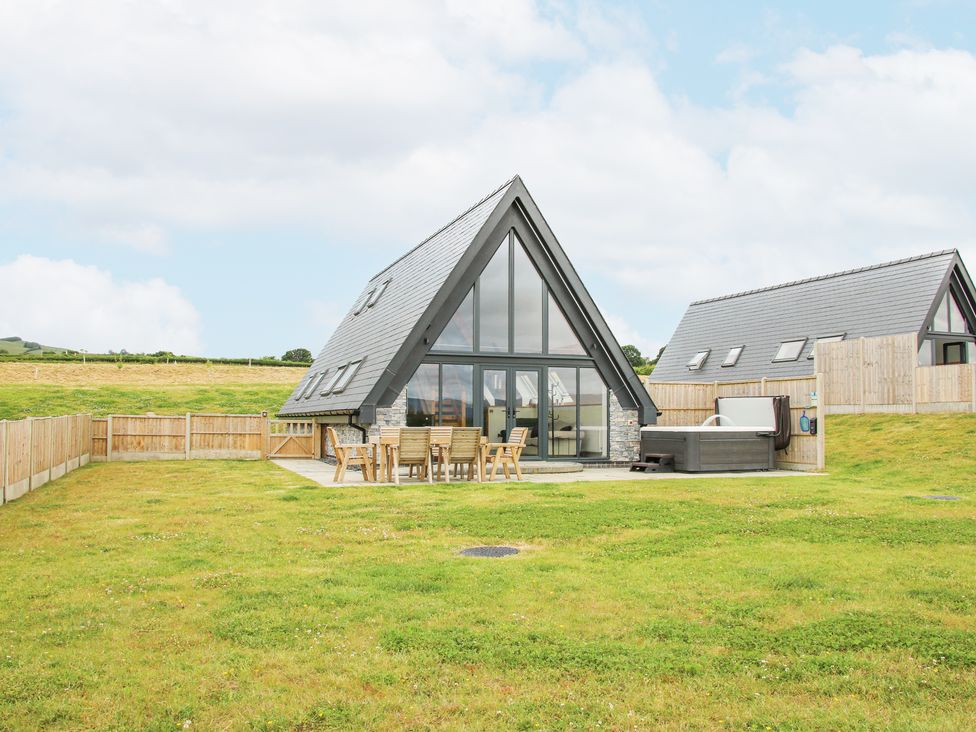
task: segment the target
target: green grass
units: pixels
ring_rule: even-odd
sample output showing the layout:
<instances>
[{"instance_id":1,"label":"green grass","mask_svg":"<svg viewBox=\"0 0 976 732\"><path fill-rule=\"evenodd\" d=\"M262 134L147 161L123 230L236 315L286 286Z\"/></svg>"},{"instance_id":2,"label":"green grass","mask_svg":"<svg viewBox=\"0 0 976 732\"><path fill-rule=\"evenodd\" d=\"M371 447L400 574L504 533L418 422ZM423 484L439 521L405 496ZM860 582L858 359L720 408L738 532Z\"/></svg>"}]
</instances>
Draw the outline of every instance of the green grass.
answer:
<instances>
[{"instance_id":1,"label":"green grass","mask_svg":"<svg viewBox=\"0 0 976 732\"><path fill-rule=\"evenodd\" d=\"M19 419L29 416L41 416L77 413L92 413L95 417L110 414L142 414L150 411L160 414L184 414L188 412L257 413L266 410L273 414L284 403L294 387L290 385L264 384L243 384L168 386L113 386L79 387L31 384L31 385L0 385L0 419Z\"/></svg>"},{"instance_id":2,"label":"green grass","mask_svg":"<svg viewBox=\"0 0 976 732\"><path fill-rule=\"evenodd\" d=\"M935 730L971 728L976 714L976 492L973 481L976 416L920 417L832 417L827 420L830 476L600 483L365 487L356 480L341 489L321 488L267 463L219 462L111 464L84 468L0 510L0 729L180 729L330 729L858 729ZM460 547L505 542L525 549L516 557L494 560L459 558ZM925 501L926 494L958 494L960 502Z\"/></svg>"}]
</instances>

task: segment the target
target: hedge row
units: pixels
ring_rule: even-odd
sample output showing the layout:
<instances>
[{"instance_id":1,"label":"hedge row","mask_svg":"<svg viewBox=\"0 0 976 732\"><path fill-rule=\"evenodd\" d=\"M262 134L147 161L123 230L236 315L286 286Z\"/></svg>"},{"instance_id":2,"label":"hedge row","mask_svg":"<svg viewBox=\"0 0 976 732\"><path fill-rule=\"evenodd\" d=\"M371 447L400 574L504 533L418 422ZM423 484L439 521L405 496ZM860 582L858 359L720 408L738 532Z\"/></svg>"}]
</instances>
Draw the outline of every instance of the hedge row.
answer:
<instances>
[{"instance_id":1,"label":"hedge row","mask_svg":"<svg viewBox=\"0 0 976 732\"><path fill-rule=\"evenodd\" d=\"M40 355L24 354L20 355L0 354L0 362L67 362L72 363L91 362L130 363L141 364L154 364L174 362L181 363L244 365L284 367L308 367L308 363L285 361L263 358L209 358L194 356L157 356L142 354L86 354L83 359L82 354L52 354Z\"/></svg>"}]
</instances>

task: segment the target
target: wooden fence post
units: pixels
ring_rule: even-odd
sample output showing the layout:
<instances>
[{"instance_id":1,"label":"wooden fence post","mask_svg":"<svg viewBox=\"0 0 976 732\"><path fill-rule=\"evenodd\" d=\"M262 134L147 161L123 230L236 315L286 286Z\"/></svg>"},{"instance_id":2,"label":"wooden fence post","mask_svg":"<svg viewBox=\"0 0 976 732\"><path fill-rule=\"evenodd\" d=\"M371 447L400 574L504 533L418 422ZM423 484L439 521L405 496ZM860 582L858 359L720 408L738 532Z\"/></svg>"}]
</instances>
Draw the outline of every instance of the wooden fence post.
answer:
<instances>
[{"instance_id":1,"label":"wooden fence post","mask_svg":"<svg viewBox=\"0 0 976 732\"><path fill-rule=\"evenodd\" d=\"M816 373L815 386L817 397L817 434L816 438L817 470L821 471L825 470L825 410L822 406L825 404L824 383L824 376L820 373Z\"/></svg>"},{"instance_id":2,"label":"wooden fence post","mask_svg":"<svg viewBox=\"0 0 976 732\"><path fill-rule=\"evenodd\" d=\"M976 364L971 364L971 410L976 413Z\"/></svg>"},{"instance_id":3,"label":"wooden fence post","mask_svg":"<svg viewBox=\"0 0 976 732\"><path fill-rule=\"evenodd\" d=\"M911 369L911 404L912 414L917 414L917 376L919 367L916 358L916 363L914 363Z\"/></svg>"},{"instance_id":4,"label":"wooden fence post","mask_svg":"<svg viewBox=\"0 0 976 732\"><path fill-rule=\"evenodd\" d=\"M767 378L762 376L761 383L761 396L767 396Z\"/></svg>"},{"instance_id":5,"label":"wooden fence post","mask_svg":"<svg viewBox=\"0 0 976 732\"><path fill-rule=\"evenodd\" d=\"M859 338L858 357L859 388L858 403L860 409L860 413L864 412L866 386L864 382L864 349L865 337Z\"/></svg>"},{"instance_id":6,"label":"wooden fence post","mask_svg":"<svg viewBox=\"0 0 976 732\"><path fill-rule=\"evenodd\" d=\"M190 460L191 448L191 414L186 412L185 433L185 460Z\"/></svg>"},{"instance_id":7,"label":"wooden fence post","mask_svg":"<svg viewBox=\"0 0 976 732\"><path fill-rule=\"evenodd\" d=\"M113 455L113 415L107 415L106 434L106 461L108 462L112 461Z\"/></svg>"},{"instance_id":8,"label":"wooden fence post","mask_svg":"<svg viewBox=\"0 0 976 732\"><path fill-rule=\"evenodd\" d=\"M52 480L53 475L54 455L54 437L56 421L57 418L53 417L48 417L48 466L47 470L48 474L48 483Z\"/></svg>"},{"instance_id":9,"label":"wooden fence post","mask_svg":"<svg viewBox=\"0 0 976 732\"><path fill-rule=\"evenodd\" d=\"M268 459L271 450L270 443L271 439L270 432L270 417L266 411L262 413L262 459Z\"/></svg>"},{"instance_id":10,"label":"wooden fence post","mask_svg":"<svg viewBox=\"0 0 976 732\"><path fill-rule=\"evenodd\" d=\"M0 476L0 505L6 504L6 489L8 482L9 446L9 432L7 420L3 420L3 437L2 439L3 451L0 455L3 460L3 470Z\"/></svg>"},{"instance_id":11,"label":"wooden fence post","mask_svg":"<svg viewBox=\"0 0 976 732\"><path fill-rule=\"evenodd\" d=\"M33 476L34 472L33 453L33 417L28 417L28 465L29 469L28 482L28 491L33 490Z\"/></svg>"}]
</instances>

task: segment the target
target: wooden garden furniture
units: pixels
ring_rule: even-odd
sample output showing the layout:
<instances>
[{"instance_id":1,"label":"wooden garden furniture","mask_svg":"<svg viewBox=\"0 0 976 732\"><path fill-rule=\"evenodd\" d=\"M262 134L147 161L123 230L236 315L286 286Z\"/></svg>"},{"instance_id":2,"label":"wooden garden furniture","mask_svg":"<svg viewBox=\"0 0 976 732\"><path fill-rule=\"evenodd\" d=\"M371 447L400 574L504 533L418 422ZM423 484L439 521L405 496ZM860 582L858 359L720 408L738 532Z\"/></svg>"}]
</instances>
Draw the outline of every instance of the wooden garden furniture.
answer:
<instances>
[{"instance_id":1,"label":"wooden garden furniture","mask_svg":"<svg viewBox=\"0 0 976 732\"><path fill-rule=\"evenodd\" d=\"M482 440L481 429L477 427L464 427L452 429L451 441L446 458L446 480L450 483L450 470L452 466L456 470L455 474L464 477L463 467L467 467L467 480L473 480L476 464L478 471L478 482L484 482L484 470L482 458Z\"/></svg>"},{"instance_id":2,"label":"wooden garden furniture","mask_svg":"<svg viewBox=\"0 0 976 732\"><path fill-rule=\"evenodd\" d=\"M414 466L418 469L418 478L423 479L426 475L428 482L432 482L430 428L426 427L407 427L399 429L399 444L395 451L396 466L409 466L408 476L412 478ZM395 482L399 485L399 474L395 470L394 474Z\"/></svg>"},{"instance_id":3,"label":"wooden garden furniture","mask_svg":"<svg viewBox=\"0 0 976 732\"><path fill-rule=\"evenodd\" d=\"M514 427L511 432L506 442L496 443L489 442L486 447L484 471L487 471L487 464L491 462L491 472L488 480L493 481L500 464L507 480L511 478L508 466L512 466L519 480L523 479L519 463L522 452L524 450L528 435L528 428L522 427Z\"/></svg>"},{"instance_id":4,"label":"wooden garden furniture","mask_svg":"<svg viewBox=\"0 0 976 732\"><path fill-rule=\"evenodd\" d=\"M389 482L399 482L398 469L399 465L398 454L400 431L400 427L380 427L378 442L378 450L380 466L380 474Z\"/></svg>"},{"instance_id":5,"label":"wooden garden furniture","mask_svg":"<svg viewBox=\"0 0 976 732\"><path fill-rule=\"evenodd\" d=\"M374 478L373 461L370 455L370 445L361 443L341 444L333 427L326 427L328 439L336 456L337 464L334 481L340 483L344 481L346 469L350 466L359 466L363 473L364 480L372 481Z\"/></svg>"},{"instance_id":6,"label":"wooden garden furniture","mask_svg":"<svg viewBox=\"0 0 976 732\"><path fill-rule=\"evenodd\" d=\"M453 427L437 426L438 427L430 427L432 460L437 463L437 480L441 480L442 471L445 470L446 462L446 458L451 446Z\"/></svg>"}]
</instances>

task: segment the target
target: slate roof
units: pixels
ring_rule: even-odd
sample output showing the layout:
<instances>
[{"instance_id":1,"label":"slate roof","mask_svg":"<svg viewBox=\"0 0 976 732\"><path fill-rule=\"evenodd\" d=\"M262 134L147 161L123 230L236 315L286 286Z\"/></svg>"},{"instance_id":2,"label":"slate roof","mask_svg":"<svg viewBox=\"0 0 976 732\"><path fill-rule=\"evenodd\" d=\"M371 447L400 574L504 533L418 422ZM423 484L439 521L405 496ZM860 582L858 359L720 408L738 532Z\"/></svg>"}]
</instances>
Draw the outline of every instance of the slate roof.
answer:
<instances>
[{"instance_id":1,"label":"slate roof","mask_svg":"<svg viewBox=\"0 0 976 732\"><path fill-rule=\"evenodd\" d=\"M651 376L650 381L719 381L798 376L813 373L814 362L809 358L816 338L844 333L847 339L920 331L953 263L959 261L956 250L947 250L910 258L695 302L689 306ZM798 361L771 362L783 341L808 338ZM686 364L698 351L711 350L703 368L690 372ZM721 367L730 348L743 345L744 349L735 367Z\"/></svg>"},{"instance_id":2,"label":"slate roof","mask_svg":"<svg viewBox=\"0 0 976 732\"><path fill-rule=\"evenodd\" d=\"M311 397L295 401L295 396L306 384L305 377L279 411L281 415L304 415L357 410L399 350L410 332L515 179L513 178L371 278L351 309L336 329L308 371L309 376L328 368L332 370L350 361L365 359L352 381L343 392L322 397L320 386ZM371 291L388 279L390 283L375 305L355 316L355 309Z\"/></svg>"}]
</instances>

